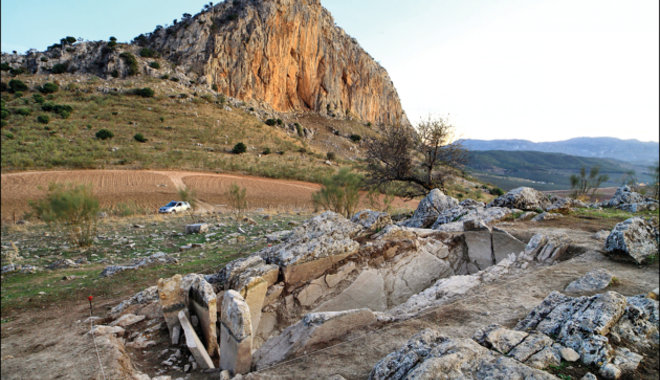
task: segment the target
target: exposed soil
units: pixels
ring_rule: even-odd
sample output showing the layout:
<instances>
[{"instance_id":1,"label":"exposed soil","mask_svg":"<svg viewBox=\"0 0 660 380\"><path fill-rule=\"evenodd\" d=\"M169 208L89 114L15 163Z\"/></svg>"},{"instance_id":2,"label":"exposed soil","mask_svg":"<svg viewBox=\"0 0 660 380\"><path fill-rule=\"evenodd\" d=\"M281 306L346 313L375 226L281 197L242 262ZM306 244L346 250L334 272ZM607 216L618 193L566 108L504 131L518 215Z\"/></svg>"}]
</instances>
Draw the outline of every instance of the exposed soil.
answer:
<instances>
[{"instance_id":1,"label":"exposed soil","mask_svg":"<svg viewBox=\"0 0 660 380\"><path fill-rule=\"evenodd\" d=\"M230 174L221 174L198 172L142 170L137 171L123 170L73 170L69 171L54 171L9 173L1 175L1 217L3 222L21 219L29 209L28 201L45 196L49 183L62 183L91 184L94 193L100 199L102 208L110 208L121 203L134 203L138 207L156 211L158 207L178 197L178 190L185 187L194 191L199 199L201 211L211 211L228 207L230 202L225 194L233 183L245 188L249 209L264 208L276 210L312 210L314 206L311 200L311 195L321 188L319 184L299 181L264 178ZM396 198L392 204L394 208L416 208L418 201Z\"/></svg>"}]
</instances>

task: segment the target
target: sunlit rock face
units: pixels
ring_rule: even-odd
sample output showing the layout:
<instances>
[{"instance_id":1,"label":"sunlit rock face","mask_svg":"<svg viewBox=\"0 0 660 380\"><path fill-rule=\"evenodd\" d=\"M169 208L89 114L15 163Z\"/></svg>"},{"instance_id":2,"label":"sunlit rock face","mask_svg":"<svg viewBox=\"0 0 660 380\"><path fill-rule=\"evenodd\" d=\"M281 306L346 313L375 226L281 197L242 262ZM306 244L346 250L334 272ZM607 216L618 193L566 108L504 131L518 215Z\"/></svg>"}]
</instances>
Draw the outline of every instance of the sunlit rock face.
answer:
<instances>
[{"instance_id":1,"label":"sunlit rock face","mask_svg":"<svg viewBox=\"0 0 660 380\"><path fill-rule=\"evenodd\" d=\"M375 123L409 124L394 86L385 69L360 47L356 41L335 25L331 14L322 7L319 0L290 0L256 1L239 0L223 2L191 18L168 28L154 31L147 43L173 62L187 67L208 84L217 86L218 92L241 100L263 102L279 112L310 111L329 117L351 117Z\"/></svg>"}]
</instances>

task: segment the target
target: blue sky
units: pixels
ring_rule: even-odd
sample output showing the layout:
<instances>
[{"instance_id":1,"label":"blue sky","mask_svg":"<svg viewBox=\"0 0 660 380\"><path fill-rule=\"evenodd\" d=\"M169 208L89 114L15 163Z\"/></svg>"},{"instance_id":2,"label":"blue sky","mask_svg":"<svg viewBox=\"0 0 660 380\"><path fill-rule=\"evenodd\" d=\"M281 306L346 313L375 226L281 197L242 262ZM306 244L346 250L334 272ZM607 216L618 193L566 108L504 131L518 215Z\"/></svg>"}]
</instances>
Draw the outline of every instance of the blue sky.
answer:
<instances>
[{"instance_id":1,"label":"blue sky","mask_svg":"<svg viewBox=\"0 0 660 380\"><path fill-rule=\"evenodd\" d=\"M357 39L363 48L388 70L410 120L415 123L429 115L447 117L456 127L458 137L487 139L502 138L519 138L537 141L553 141L580 136L608 136L658 142L659 67L658 58L658 0L416 0L412 1L376 0L322 0L322 4L332 13L336 23ZM2 51L24 51L30 48L43 49L69 35L89 40L106 39L112 35L120 41L128 41L139 34L151 31L158 25L170 24L185 12L193 14L201 10L206 1L147 0L102 2L97 0L2 0L1 5Z\"/></svg>"}]
</instances>

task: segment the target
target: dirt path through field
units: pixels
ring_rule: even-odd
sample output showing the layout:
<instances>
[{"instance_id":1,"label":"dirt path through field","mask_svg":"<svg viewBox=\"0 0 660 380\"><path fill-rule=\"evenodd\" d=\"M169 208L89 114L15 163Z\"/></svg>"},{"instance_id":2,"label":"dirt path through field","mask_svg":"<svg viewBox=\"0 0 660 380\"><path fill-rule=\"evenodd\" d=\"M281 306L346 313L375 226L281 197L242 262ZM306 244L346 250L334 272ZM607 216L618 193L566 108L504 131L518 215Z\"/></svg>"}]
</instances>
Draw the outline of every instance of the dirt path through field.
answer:
<instances>
[{"instance_id":1,"label":"dirt path through field","mask_svg":"<svg viewBox=\"0 0 660 380\"><path fill-rule=\"evenodd\" d=\"M230 174L221 174L202 172L146 170L72 170L68 171L50 171L9 173L1 175L1 217L3 222L21 219L29 209L29 200L37 199L44 196L50 183L90 184L95 195L100 199L102 208L131 207L156 212L157 208L178 197L178 190L185 188L193 190L198 197L201 211L210 211L227 208L229 201L225 194L233 183L246 188L248 207L252 209L261 208L272 210L309 210L314 208L310 196L321 187L317 184L299 181L274 179ZM414 209L418 202L395 199L393 207Z\"/></svg>"}]
</instances>

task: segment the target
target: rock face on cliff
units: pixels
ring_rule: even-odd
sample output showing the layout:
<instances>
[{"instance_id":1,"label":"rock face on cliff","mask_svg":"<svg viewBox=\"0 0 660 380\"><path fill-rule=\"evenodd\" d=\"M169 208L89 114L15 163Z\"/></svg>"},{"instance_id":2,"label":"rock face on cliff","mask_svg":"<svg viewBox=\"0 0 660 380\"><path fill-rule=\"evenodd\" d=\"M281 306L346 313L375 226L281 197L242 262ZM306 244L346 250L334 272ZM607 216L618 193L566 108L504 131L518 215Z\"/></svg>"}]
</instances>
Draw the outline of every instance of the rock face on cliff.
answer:
<instances>
[{"instance_id":1,"label":"rock face on cliff","mask_svg":"<svg viewBox=\"0 0 660 380\"><path fill-rule=\"evenodd\" d=\"M310 111L331 117L351 117L375 123L408 124L395 89L385 69L363 50L356 41L335 25L331 14L322 7L319 0L287 0L257 1L235 0L220 3L191 18L182 21L166 29L159 28L145 38L136 39L157 50L167 59L187 67L208 84L217 86L219 92L238 99L262 101L278 112Z\"/></svg>"}]
</instances>

